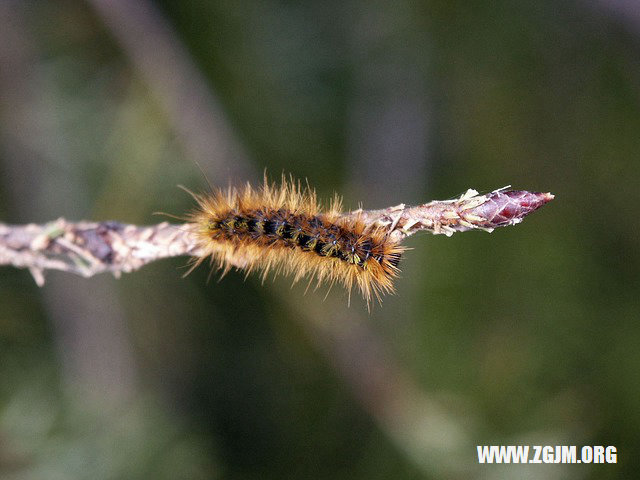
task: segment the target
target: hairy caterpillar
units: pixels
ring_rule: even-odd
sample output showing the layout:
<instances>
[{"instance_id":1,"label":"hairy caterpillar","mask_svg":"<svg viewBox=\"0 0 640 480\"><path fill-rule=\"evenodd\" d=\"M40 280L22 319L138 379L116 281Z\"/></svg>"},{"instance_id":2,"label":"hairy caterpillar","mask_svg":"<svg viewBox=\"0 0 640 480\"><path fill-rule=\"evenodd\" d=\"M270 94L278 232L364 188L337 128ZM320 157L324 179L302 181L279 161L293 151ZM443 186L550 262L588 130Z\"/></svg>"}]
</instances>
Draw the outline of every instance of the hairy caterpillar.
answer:
<instances>
[{"instance_id":1,"label":"hairy caterpillar","mask_svg":"<svg viewBox=\"0 0 640 480\"><path fill-rule=\"evenodd\" d=\"M232 267L244 268L248 274L255 270L261 271L263 280L270 271L293 275L294 283L305 277L309 278L309 284L316 280L318 285L324 282L342 284L350 291L356 285L369 305L373 295L379 300L381 294L394 292L393 281L399 272L398 265L405 248L390 236L386 228L364 224L357 211L349 215L341 214L341 200L337 195L325 209L318 201L314 190L284 176L280 185L269 183L265 175L264 184L256 190L248 184L242 189L215 190L210 194L192 194L200 207L186 218L203 256L195 257L193 269L207 258L225 275Z\"/></svg>"}]
</instances>

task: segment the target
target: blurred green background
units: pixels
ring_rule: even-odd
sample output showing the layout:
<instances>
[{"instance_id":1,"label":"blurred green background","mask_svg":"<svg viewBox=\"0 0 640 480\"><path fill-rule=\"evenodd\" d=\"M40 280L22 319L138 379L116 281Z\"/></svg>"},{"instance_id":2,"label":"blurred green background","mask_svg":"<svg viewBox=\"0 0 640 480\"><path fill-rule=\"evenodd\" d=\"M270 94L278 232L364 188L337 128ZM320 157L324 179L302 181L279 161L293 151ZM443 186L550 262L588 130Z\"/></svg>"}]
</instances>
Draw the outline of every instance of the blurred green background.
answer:
<instances>
[{"instance_id":1,"label":"blurred green background","mask_svg":"<svg viewBox=\"0 0 640 480\"><path fill-rule=\"evenodd\" d=\"M49 271L45 287L38 288L26 270L0 269L0 479L12 479L527 478L633 478L640 467L640 315L639 292L640 12L637 2L621 0L463 2L459 1L249 1L3 0L0 6L0 220L5 223L46 222L57 218L156 223L155 210L181 215L194 205L177 183L199 191L207 188L197 163L214 185L236 184L285 171L307 180L325 197L341 192L348 208L376 208L450 198L470 188L486 191L505 186L556 193L556 200L514 228L446 236L415 235L410 240L397 293L368 314L360 298L348 306L345 292L309 291L282 278L264 282L237 272L207 284L205 267L182 279L186 258L158 262L117 280L106 274L89 280ZM477 465L477 444L616 445L619 465Z\"/></svg>"}]
</instances>

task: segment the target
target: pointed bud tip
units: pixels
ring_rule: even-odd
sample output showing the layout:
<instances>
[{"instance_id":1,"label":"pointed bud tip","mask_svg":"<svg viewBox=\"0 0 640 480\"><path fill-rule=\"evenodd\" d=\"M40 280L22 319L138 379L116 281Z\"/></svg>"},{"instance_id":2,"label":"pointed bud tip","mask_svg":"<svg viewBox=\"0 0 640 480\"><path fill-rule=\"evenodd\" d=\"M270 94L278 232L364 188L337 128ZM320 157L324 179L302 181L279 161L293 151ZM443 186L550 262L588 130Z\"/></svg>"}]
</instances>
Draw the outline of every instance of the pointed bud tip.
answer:
<instances>
[{"instance_id":1,"label":"pointed bud tip","mask_svg":"<svg viewBox=\"0 0 640 480\"><path fill-rule=\"evenodd\" d=\"M476 222L478 227L487 228L493 228L501 226L511 225L520 221L526 216L539 208L554 199L554 195L549 193L521 191L499 191L490 193L485 202L471 210L470 213L483 219L481 222Z\"/></svg>"}]
</instances>

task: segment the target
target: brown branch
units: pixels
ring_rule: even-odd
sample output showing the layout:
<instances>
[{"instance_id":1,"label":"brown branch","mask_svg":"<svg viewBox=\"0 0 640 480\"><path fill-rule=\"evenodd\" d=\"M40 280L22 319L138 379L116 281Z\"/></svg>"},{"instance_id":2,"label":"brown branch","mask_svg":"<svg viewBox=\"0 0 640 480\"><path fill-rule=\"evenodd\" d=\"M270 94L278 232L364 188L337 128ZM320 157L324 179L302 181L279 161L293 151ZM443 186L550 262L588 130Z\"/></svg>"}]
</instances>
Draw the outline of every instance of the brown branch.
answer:
<instances>
[{"instance_id":1,"label":"brown branch","mask_svg":"<svg viewBox=\"0 0 640 480\"><path fill-rule=\"evenodd\" d=\"M0 224L0 265L11 265L18 268L29 268L38 285L44 285L43 270L52 269L65 271L88 277L104 272L111 272L117 276L123 272L130 272L158 259L185 255L197 257L200 253L189 224L175 225L166 222L150 226L136 226L111 221L95 223L87 222L68 222L62 218L48 224L10 225ZM478 229L490 231L498 227L517 224L527 215L553 199L553 195L549 193L498 190L481 196L475 190L470 190L458 199L443 201L436 201L413 207L401 205L380 210L348 212L345 216L359 215L368 226L386 228L395 240L399 241L419 231L429 231L434 234L445 234L449 236L456 232Z\"/></svg>"}]
</instances>

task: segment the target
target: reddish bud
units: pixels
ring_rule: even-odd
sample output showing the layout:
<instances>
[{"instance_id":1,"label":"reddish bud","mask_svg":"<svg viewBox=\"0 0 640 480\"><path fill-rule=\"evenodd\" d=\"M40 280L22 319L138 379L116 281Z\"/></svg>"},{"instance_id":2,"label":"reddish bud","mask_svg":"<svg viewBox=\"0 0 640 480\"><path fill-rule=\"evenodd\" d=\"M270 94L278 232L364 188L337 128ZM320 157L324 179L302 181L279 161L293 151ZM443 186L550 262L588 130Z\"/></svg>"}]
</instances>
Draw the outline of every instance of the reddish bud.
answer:
<instances>
[{"instance_id":1,"label":"reddish bud","mask_svg":"<svg viewBox=\"0 0 640 480\"><path fill-rule=\"evenodd\" d=\"M465 216L469 214L482 218L485 221L473 221L474 226L485 228L492 228L519 223L525 216L554 199L554 194L548 193L521 191L496 191L487 195L487 200L480 205L465 212Z\"/></svg>"}]
</instances>

